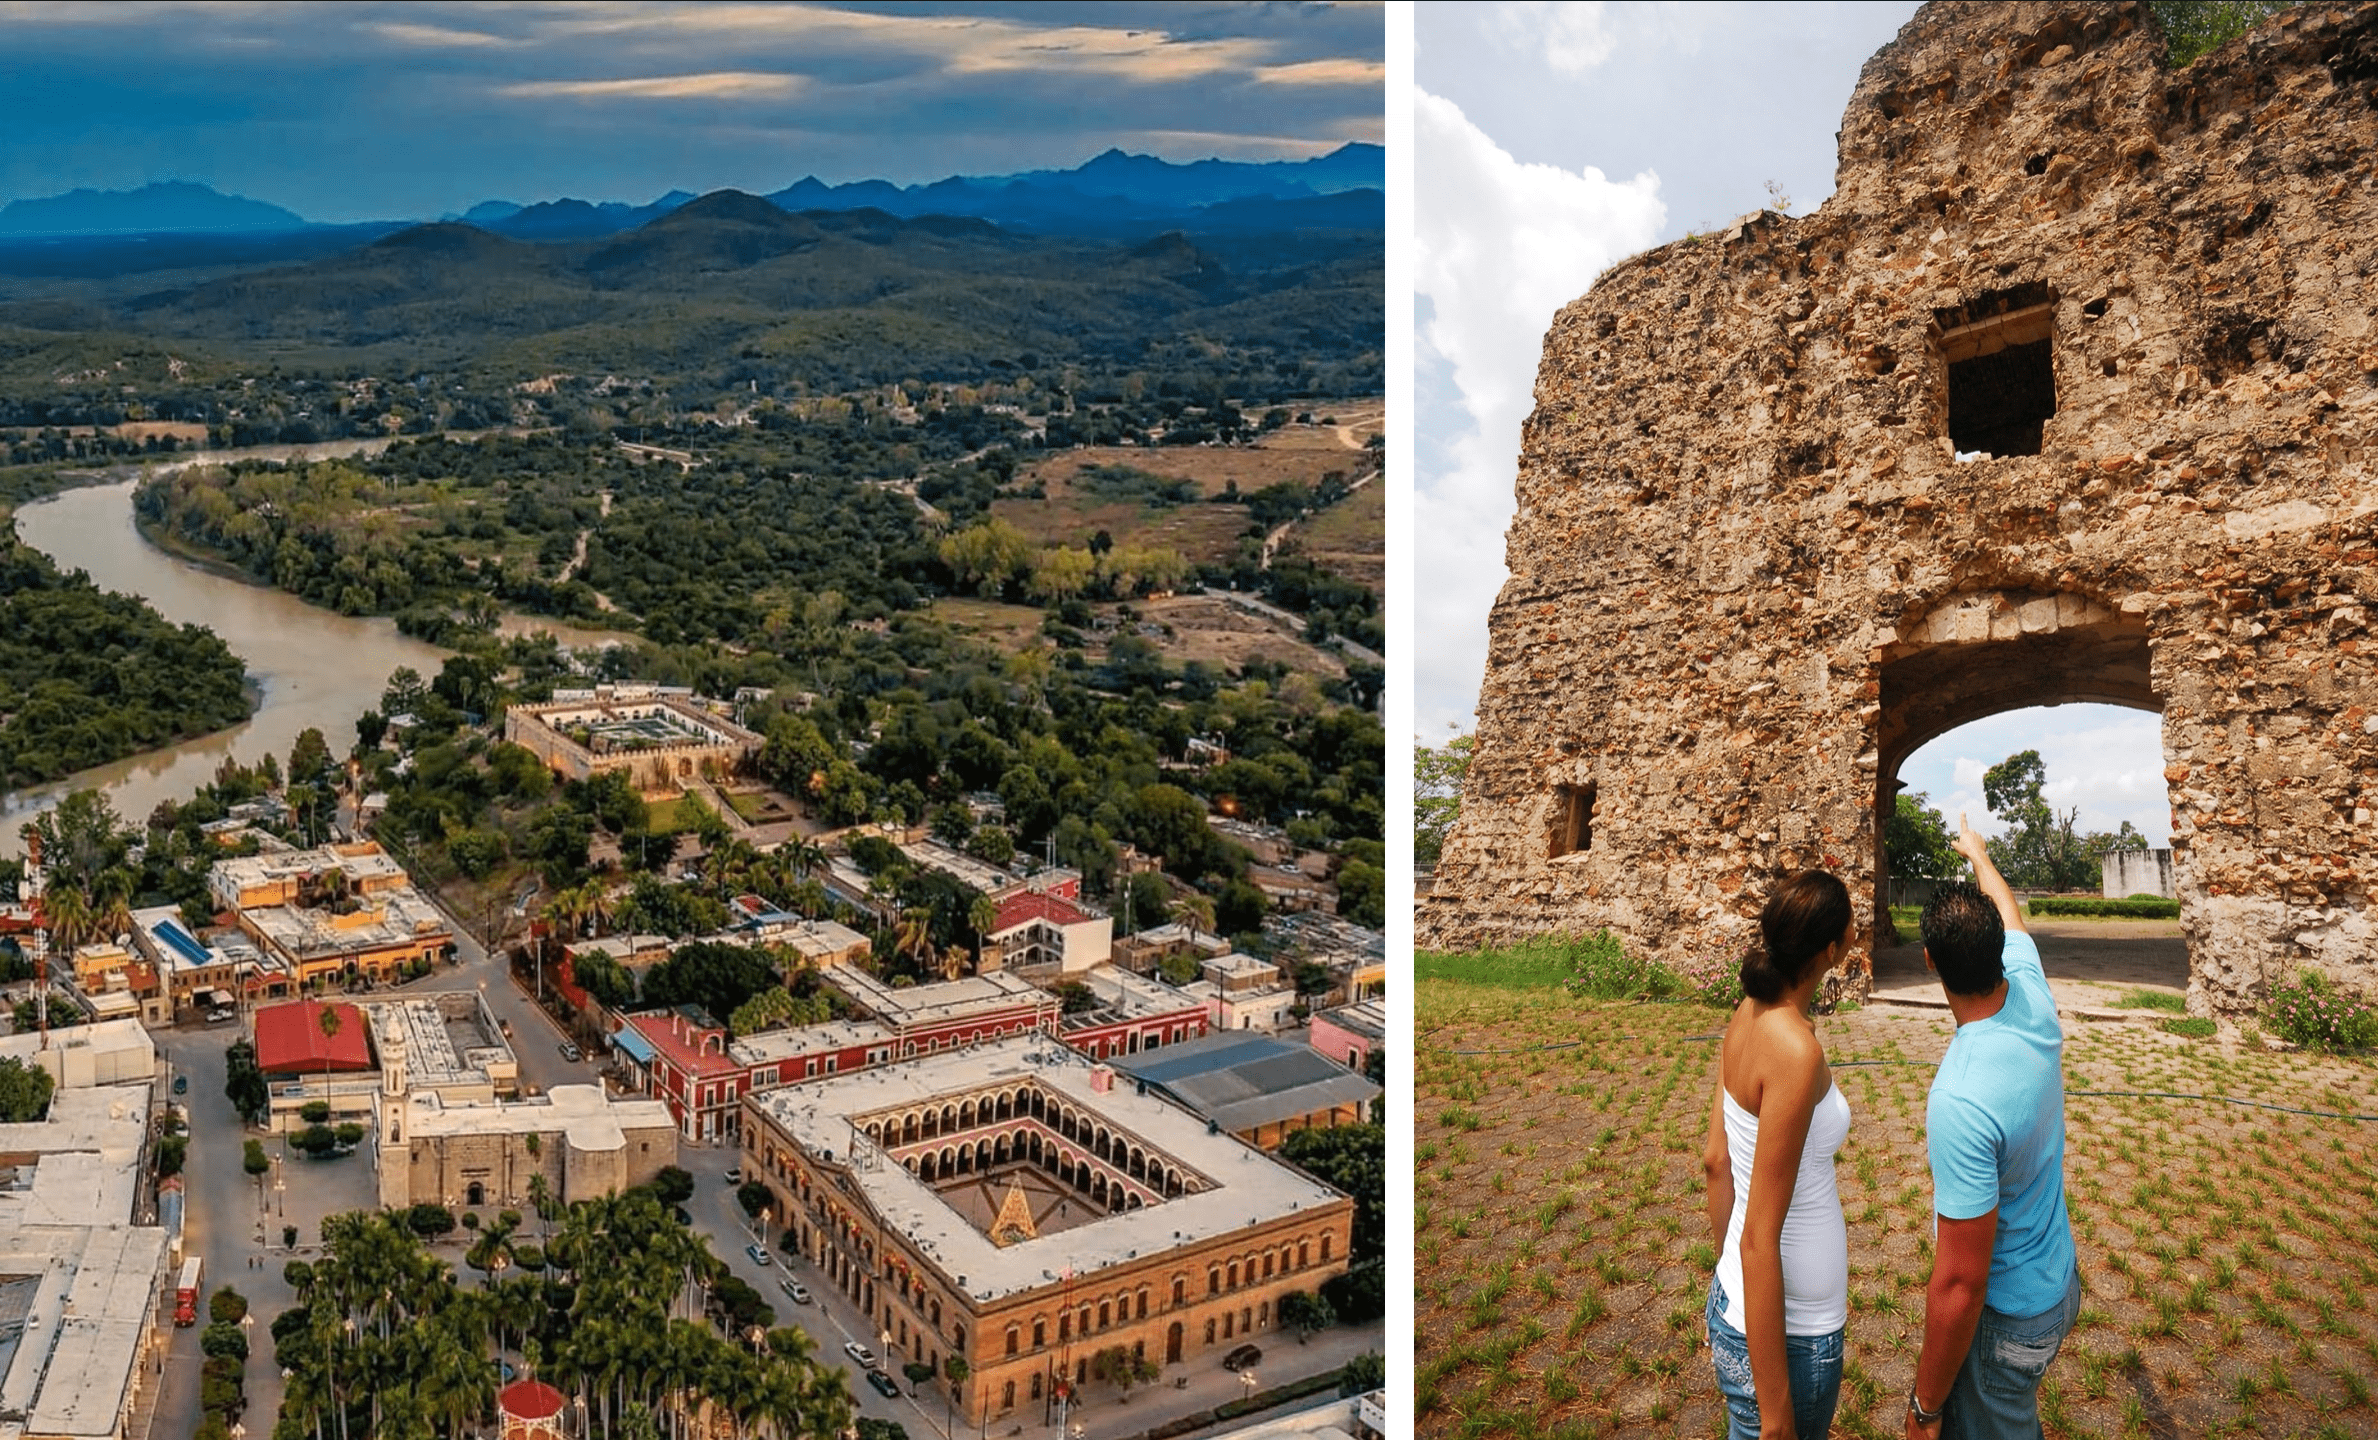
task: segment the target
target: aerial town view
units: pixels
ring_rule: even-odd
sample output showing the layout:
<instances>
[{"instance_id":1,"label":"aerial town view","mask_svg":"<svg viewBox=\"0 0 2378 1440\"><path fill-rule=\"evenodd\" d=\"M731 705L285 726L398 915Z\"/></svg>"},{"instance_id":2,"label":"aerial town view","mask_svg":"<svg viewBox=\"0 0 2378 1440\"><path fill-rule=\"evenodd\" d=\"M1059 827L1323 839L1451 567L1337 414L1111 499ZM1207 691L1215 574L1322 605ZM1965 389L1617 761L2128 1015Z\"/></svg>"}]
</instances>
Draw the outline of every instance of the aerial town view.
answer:
<instances>
[{"instance_id":1,"label":"aerial town view","mask_svg":"<svg viewBox=\"0 0 2378 1440\"><path fill-rule=\"evenodd\" d=\"M0 175L0 578L0 1435L39 1440L461 1440L1367 1437L1387 1434L1385 1142L1383 19L1373 7L1172 15L685 5L592 11L363 5L324 15L271 4L136 38L64 4L10 13L11 60L43 94L114 95L114 121L28 121ZM123 86L127 42L179 93Z\"/></svg>"}]
</instances>

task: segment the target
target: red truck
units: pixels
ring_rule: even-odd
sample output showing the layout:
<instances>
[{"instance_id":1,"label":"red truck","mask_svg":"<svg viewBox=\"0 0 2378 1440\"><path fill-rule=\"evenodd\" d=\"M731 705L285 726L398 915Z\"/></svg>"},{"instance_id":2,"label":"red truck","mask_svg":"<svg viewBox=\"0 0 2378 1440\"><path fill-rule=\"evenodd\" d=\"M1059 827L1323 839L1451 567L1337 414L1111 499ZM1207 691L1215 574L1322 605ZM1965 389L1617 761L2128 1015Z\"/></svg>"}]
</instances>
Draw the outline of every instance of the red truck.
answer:
<instances>
[{"instance_id":1,"label":"red truck","mask_svg":"<svg viewBox=\"0 0 2378 1440\"><path fill-rule=\"evenodd\" d=\"M174 1322L177 1327L188 1327L196 1323L201 1277L202 1263L200 1258L194 1256L185 1260L178 1279Z\"/></svg>"}]
</instances>

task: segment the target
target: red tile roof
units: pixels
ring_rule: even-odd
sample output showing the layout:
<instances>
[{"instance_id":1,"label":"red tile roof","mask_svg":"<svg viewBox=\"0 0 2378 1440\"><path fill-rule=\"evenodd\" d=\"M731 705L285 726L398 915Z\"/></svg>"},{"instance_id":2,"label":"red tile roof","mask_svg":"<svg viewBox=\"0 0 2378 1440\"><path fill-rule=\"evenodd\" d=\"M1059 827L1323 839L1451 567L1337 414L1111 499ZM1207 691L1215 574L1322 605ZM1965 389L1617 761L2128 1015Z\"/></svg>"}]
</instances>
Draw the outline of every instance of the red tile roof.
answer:
<instances>
[{"instance_id":1,"label":"red tile roof","mask_svg":"<svg viewBox=\"0 0 2378 1440\"><path fill-rule=\"evenodd\" d=\"M998 912L990 933L997 936L1034 921L1044 921L1061 926L1083 922L1091 917L1062 897L1024 889L1012 894L999 903Z\"/></svg>"},{"instance_id":2,"label":"red tile roof","mask_svg":"<svg viewBox=\"0 0 2378 1440\"><path fill-rule=\"evenodd\" d=\"M729 1055L721 1053L727 1041L725 1032L698 1026L681 1014L673 1011L633 1014L624 1017L625 1023L645 1038L666 1061L680 1071L697 1076L712 1076L740 1072L744 1067ZM717 1049L708 1048L705 1042L713 1039Z\"/></svg>"},{"instance_id":3,"label":"red tile roof","mask_svg":"<svg viewBox=\"0 0 2378 1440\"><path fill-rule=\"evenodd\" d=\"M297 1074L371 1070L373 1066L367 1039L367 1023L359 1008L351 1004L301 1000L259 1009L255 1014L257 1063L267 1074ZM326 1034L321 1019L326 1012L336 1016L335 1035Z\"/></svg>"}]
</instances>

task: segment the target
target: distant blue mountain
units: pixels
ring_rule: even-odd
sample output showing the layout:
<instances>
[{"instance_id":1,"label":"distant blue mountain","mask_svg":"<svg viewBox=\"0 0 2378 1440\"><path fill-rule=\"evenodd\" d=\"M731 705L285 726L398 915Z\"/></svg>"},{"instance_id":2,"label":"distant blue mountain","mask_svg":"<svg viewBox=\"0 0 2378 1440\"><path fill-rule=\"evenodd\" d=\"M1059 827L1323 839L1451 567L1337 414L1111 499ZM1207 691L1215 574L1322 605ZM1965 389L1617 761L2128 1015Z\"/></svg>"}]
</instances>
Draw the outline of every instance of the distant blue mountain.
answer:
<instances>
[{"instance_id":1,"label":"distant blue mountain","mask_svg":"<svg viewBox=\"0 0 2378 1440\"><path fill-rule=\"evenodd\" d=\"M86 235L160 233L242 233L295 231L307 227L308 221L285 208L239 196L224 195L203 184L169 180L126 191L104 191L82 188L61 195L13 200L0 209L0 235Z\"/></svg>"},{"instance_id":2,"label":"distant blue mountain","mask_svg":"<svg viewBox=\"0 0 2378 1440\"><path fill-rule=\"evenodd\" d=\"M1183 164L1112 149L1071 170L1030 172L998 177L958 177L902 188L877 179L831 186L811 176L766 197L791 211L879 209L904 218L933 213L982 218L1013 228L1061 233L1118 234L1199 221L1216 207L1258 200L1285 201L1384 189L1384 150L1378 146L1350 142L1325 156L1297 162L1241 162L1210 159Z\"/></svg>"}]
</instances>

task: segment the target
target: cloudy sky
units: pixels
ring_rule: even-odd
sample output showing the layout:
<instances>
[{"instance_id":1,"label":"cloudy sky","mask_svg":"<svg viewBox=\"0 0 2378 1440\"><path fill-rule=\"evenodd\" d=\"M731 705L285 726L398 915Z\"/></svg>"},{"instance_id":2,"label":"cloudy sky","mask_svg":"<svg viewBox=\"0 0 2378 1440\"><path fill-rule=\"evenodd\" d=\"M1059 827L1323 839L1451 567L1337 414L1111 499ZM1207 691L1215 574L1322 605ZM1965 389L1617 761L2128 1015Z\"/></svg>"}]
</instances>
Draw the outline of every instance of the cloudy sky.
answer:
<instances>
[{"instance_id":1,"label":"cloudy sky","mask_svg":"<svg viewBox=\"0 0 2378 1440\"><path fill-rule=\"evenodd\" d=\"M58 3L0 0L0 106L9 116L0 155L0 200L185 178L286 206L316 220L399 218L461 210L482 199L650 199L672 188L774 190L812 173L830 182L882 177L902 183L1074 165L1111 146L1170 158L1296 159L1382 136L1384 15L1378 4L1032 3L649 4L645 3L450 4Z\"/></svg>"},{"instance_id":2,"label":"cloudy sky","mask_svg":"<svg viewBox=\"0 0 2378 1440\"><path fill-rule=\"evenodd\" d=\"M1416 35L1416 465L1414 586L1415 725L1424 744L1470 727L1484 663L1486 613L1501 583L1520 425L1528 411L1541 337L1553 314L1617 259L1770 203L1770 183L1805 214L1832 193L1838 122L1863 62L1915 12L1914 0L1834 4L1421 4ZM2023 748L2041 749L2058 803L2081 808L2084 828L2110 828L2126 817L2161 843L2168 830L2156 717L2098 706L2017 712L1949 733L1910 759L1901 776L1952 810L1962 796L1978 829L1997 830L1980 801L1980 770Z\"/></svg>"}]
</instances>

